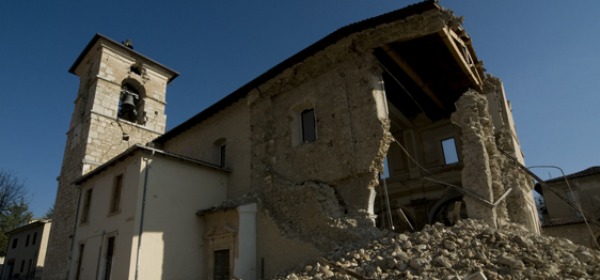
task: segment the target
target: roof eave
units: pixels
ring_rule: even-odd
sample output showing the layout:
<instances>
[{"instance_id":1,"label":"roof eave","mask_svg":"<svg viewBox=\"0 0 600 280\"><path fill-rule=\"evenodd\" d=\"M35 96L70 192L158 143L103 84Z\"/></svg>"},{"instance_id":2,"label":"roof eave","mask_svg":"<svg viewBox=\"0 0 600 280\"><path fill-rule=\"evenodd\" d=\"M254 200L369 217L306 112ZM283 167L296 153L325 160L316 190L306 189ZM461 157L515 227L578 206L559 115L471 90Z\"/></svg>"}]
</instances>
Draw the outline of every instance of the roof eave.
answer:
<instances>
[{"instance_id":1,"label":"roof eave","mask_svg":"<svg viewBox=\"0 0 600 280\"><path fill-rule=\"evenodd\" d=\"M354 34L376 26L391 22L400 20L416 14L421 14L431 10L441 10L442 8L434 1L429 0L418 3L381 15L367 19L348 25L337 30L271 68L264 73L223 98L209 107L195 115L186 121L175 127L153 140L154 143L162 144L192 127L201 121L206 119L246 96L252 89L256 88L289 68L342 39Z\"/></svg>"},{"instance_id":2,"label":"roof eave","mask_svg":"<svg viewBox=\"0 0 600 280\"><path fill-rule=\"evenodd\" d=\"M136 51L121 44L106 36L99 33L96 33L80 54L68 71L72 74L77 75L75 72L76 69L83 60L87 54L96 43L100 40L104 40L109 42L113 44L123 50L135 56L141 57L145 60L152 63L166 71L170 74L169 83L180 75L178 72Z\"/></svg>"},{"instance_id":3,"label":"roof eave","mask_svg":"<svg viewBox=\"0 0 600 280\"><path fill-rule=\"evenodd\" d=\"M107 170L111 167L131 156L132 156L139 151L143 152L147 152L164 156L180 160L216 170L228 173L232 171L210 163L195 159L171 153L166 152L162 150L138 144L135 144L126 150L122 153L114 157L105 163L93 170L75 180L72 184L80 186L89 180L103 172Z\"/></svg>"}]
</instances>

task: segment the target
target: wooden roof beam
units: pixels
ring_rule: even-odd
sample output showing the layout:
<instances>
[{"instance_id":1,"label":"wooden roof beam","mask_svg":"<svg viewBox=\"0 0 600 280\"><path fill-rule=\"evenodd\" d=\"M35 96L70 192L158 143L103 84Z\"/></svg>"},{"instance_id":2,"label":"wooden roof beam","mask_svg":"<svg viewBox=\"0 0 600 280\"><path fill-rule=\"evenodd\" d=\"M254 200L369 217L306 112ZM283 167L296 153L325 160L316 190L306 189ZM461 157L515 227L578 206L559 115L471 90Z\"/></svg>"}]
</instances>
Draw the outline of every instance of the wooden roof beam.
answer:
<instances>
[{"instance_id":1,"label":"wooden roof beam","mask_svg":"<svg viewBox=\"0 0 600 280\"><path fill-rule=\"evenodd\" d=\"M478 67L471 55L469 48L458 35L447 27L445 27L439 32L449 50L455 59L458 61L461 68L467 75L470 81L480 90L482 89L483 80L482 79L477 68Z\"/></svg>"},{"instance_id":2,"label":"wooden roof beam","mask_svg":"<svg viewBox=\"0 0 600 280\"><path fill-rule=\"evenodd\" d=\"M440 108L445 111L448 111L444 105L434 93L433 91L413 69L399 54L387 45L384 45L382 48L386 53L397 65L401 67L402 70L406 72L412 80L416 83L419 88L425 92L430 99Z\"/></svg>"}]
</instances>

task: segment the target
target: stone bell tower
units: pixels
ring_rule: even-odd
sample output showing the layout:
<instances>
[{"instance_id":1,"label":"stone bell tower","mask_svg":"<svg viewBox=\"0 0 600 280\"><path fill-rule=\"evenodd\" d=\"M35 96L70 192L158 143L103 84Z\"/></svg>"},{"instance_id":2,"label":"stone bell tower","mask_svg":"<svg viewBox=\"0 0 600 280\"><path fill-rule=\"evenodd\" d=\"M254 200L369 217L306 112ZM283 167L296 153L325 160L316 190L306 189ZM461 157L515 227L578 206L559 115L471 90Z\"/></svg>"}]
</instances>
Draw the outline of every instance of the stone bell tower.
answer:
<instances>
[{"instance_id":1,"label":"stone bell tower","mask_svg":"<svg viewBox=\"0 0 600 280\"><path fill-rule=\"evenodd\" d=\"M67 134L67 139L61 171L58 181L58 190L54 208L53 220L44 271L44 279L67 279L74 228L76 224L76 214L79 195L79 190L72 182L121 153L134 144L146 144L164 132L166 127L165 107L166 103L166 90L168 83L178 76L176 72L134 51L130 41L121 44L97 33L77 59L69 71L80 78L79 90L75 102L75 107Z\"/></svg>"}]
</instances>

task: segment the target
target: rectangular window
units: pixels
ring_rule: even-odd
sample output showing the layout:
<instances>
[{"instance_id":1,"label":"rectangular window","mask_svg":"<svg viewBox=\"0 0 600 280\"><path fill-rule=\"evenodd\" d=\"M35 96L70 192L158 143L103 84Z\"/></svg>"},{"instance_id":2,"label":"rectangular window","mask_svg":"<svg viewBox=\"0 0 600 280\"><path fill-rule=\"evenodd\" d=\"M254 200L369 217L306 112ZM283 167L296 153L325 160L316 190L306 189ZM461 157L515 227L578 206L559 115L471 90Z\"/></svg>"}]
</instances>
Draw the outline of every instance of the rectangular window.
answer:
<instances>
[{"instance_id":1,"label":"rectangular window","mask_svg":"<svg viewBox=\"0 0 600 280\"><path fill-rule=\"evenodd\" d=\"M301 115L302 135L302 141L303 143L314 142L316 139L316 125L315 118L314 109L307 109L303 111L302 111Z\"/></svg>"},{"instance_id":2,"label":"rectangular window","mask_svg":"<svg viewBox=\"0 0 600 280\"><path fill-rule=\"evenodd\" d=\"M230 268L229 267L229 251L230 250L226 249L224 250L220 250L214 251L214 272L213 279L216 280L227 280L231 279L230 276L229 272Z\"/></svg>"},{"instance_id":3,"label":"rectangular window","mask_svg":"<svg viewBox=\"0 0 600 280\"><path fill-rule=\"evenodd\" d=\"M84 251L85 247L85 244L80 244L79 247L79 251L77 264L77 268L76 273L75 280L79 280L81 275L81 269L83 258Z\"/></svg>"},{"instance_id":4,"label":"rectangular window","mask_svg":"<svg viewBox=\"0 0 600 280\"><path fill-rule=\"evenodd\" d=\"M110 280L112 266L112 262L114 253L115 237L109 237L107 241L107 245L105 261L105 267L104 280Z\"/></svg>"},{"instance_id":5,"label":"rectangular window","mask_svg":"<svg viewBox=\"0 0 600 280\"><path fill-rule=\"evenodd\" d=\"M220 151L219 149L220 155L220 167L225 167L226 160L225 162L226 156L226 145L224 144L220 146Z\"/></svg>"},{"instance_id":6,"label":"rectangular window","mask_svg":"<svg viewBox=\"0 0 600 280\"><path fill-rule=\"evenodd\" d=\"M122 190L123 182L123 175L121 174L117 176L116 176L114 180L112 194L109 211L109 214L118 212L120 209L120 203Z\"/></svg>"},{"instance_id":7,"label":"rectangular window","mask_svg":"<svg viewBox=\"0 0 600 280\"><path fill-rule=\"evenodd\" d=\"M29 233L26 237L25 247L29 246L30 237Z\"/></svg>"},{"instance_id":8,"label":"rectangular window","mask_svg":"<svg viewBox=\"0 0 600 280\"><path fill-rule=\"evenodd\" d=\"M20 271L19 273L23 273L25 265L25 260L22 260L21 264Z\"/></svg>"},{"instance_id":9,"label":"rectangular window","mask_svg":"<svg viewBox=\"0 0 600 280\"><path fill-rule=\"evenodd\" d=\"M30 275L31 277L32 272L31 267L32 269L32 259L29 259L28 264L27 270L26 272L27 278L28 280Z\"/></svg>"},{"instance_id":10,"label":"rectangular window","mask_svg":"<svg viewBox=\"0 0 600 280\"><path fill-rule=\"evenodd\" d=\"M92 193L93 189L88 189L87 191L86 189L84 200L82 212L81 223L85 223L88 222L89 218L89 214L91 205Z\"/></svg>"},{"instance_id":11,"label":"rectangular window","mask_svg":"<svg viewBox=\"0 0 600 280\"><path fill-rule=\"evenodd\" d=\"M458 163L458 154L456 146L455 139L453 138L449 138L447 139L441 141L441 142L444 160L444 164L447 165Z\"/></svg>"},{"instance_id":12,"label":"rectangular window","mask_svg":"<svg viewBox=\"0 0 600 280\"><path fill-rule=\"evenodd\" d=\"M16 239L13 239L12 245L12 249L15 249L17 247L18 243L18 238L14 238Z\"/></svg>"},{"instance_id":13,"label":"rectangular window","mask_svg":"<svg viewBox=\"0 0 600 280\"><path fill-rule=\"evenodd\" d=\"M37 232L34 232L32 240L32 245L35 245L36 244L37 236Z\"/></svg>"}]
</instances>

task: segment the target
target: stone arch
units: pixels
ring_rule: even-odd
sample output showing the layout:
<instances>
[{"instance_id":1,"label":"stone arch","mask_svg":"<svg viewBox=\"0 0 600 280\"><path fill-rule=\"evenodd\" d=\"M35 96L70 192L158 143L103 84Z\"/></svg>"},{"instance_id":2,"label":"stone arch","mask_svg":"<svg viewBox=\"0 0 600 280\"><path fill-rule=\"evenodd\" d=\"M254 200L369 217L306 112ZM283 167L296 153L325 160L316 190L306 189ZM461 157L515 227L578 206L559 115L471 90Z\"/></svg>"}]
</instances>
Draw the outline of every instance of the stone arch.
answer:
<instances>
[{"instance_id":1,"label":"stone arch","mask_svg":"<svg viewBox=\"0 0 600 280\"><path fill-rule=\"evenodd\" d=\"M146 117L144 109L146 94L144 86L137 80L133 78L125 78L121 84L121 89L119 97L118 111L117 116L120 119L134 123L144 125L146 122Z\"/></svg>"},{"instance_id":2,"label":"stone arch","mask_svg":"<svg viewBox=\"0 0 600 280\"><path fill-rule=\"evenodd\" d=\"M456 218L462 219L467 218L466 208L464 203L462 194L458 194L454 195L448 196L443 197L434 204L428 218L428 223L431 224L438 222L443 223L448 226L452 225L457 222ZM458 217L451 218L450 216L454 210L455 207L460 207L457 211Z\"/></svg>"}]
</instances>

